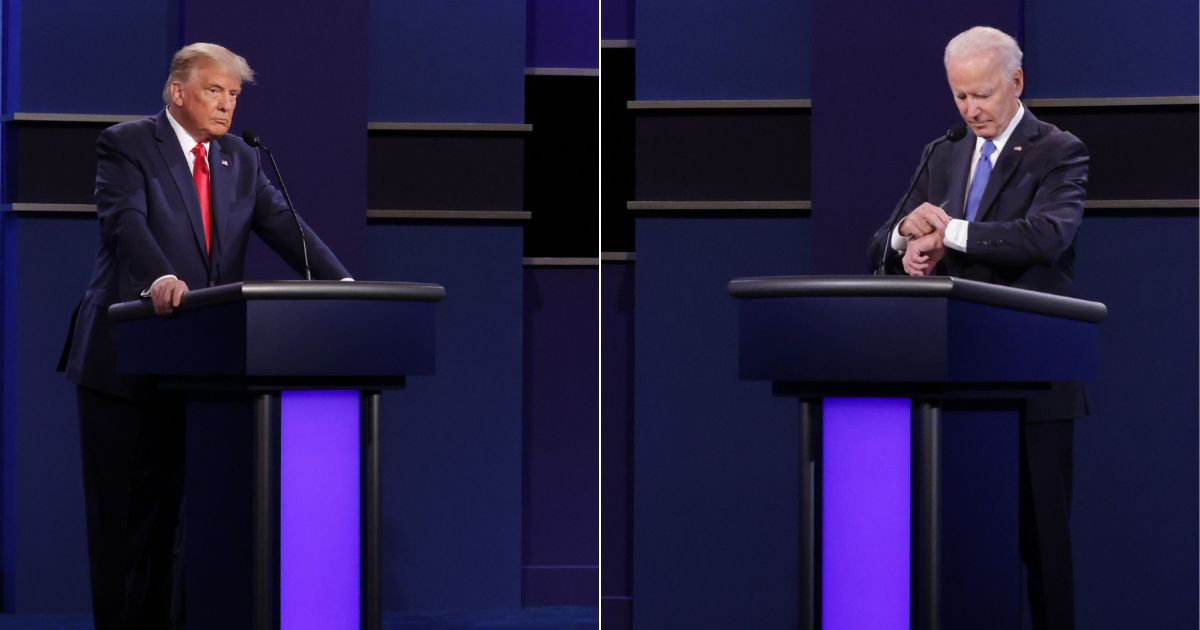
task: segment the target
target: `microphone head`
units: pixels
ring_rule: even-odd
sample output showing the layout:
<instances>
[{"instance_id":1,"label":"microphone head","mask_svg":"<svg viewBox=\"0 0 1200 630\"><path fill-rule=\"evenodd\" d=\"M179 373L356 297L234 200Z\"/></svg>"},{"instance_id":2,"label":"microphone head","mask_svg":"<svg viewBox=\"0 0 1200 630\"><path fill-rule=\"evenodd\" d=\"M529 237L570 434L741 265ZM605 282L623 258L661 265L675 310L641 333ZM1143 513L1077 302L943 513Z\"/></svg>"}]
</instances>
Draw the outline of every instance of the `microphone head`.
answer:
<instances>
[{"instance_id":1,"label":"microphone head","mask_svg":"<svg viewBox=\"0 0 1200 630\"><path fill-rule=\"evenodd\" d=\"M967 133L967 128L965 124L959 123L950 128L946 133L946 139L952 142L956 142L964 138Z\"/></svg>"},{"instance_id":2,"label":"microphone head","mask_svg":"<svg viewBox=\"0 0 1200 630\"><path fill-rule=\"evenodd\" d=\"M251 147L258 147L261 143L260 138L252 131L247 129L243 131L241 135L242 139Z\"/></svg>"}]
</instances>

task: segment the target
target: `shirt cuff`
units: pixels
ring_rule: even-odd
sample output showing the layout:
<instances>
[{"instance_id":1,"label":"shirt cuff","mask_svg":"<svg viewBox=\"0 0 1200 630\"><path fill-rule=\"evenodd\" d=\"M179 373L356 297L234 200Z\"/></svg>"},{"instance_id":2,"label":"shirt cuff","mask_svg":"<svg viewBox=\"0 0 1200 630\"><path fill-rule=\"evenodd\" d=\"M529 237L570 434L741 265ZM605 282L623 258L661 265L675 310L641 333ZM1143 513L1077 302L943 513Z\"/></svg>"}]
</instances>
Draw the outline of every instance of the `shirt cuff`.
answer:
<instances>
[{"instance_id":1,"label":"shirt cuff","mask_svg":"<svg viewBox=\"0 0 1200 630\"><path fill-rule=\"evenodd\" d=\"M891 247L894 251L901 253L905 252L907 248L908 239L899 233L899 228L903 220L896 223L896 225L892 232L890 241Z\"/></svg>"},{"instance_id":2,"label":"shirt cuff","mask_svg":"<svg viewBox=\"0 0 1200 630\"><path fill-rule=\"evenodd\" d=\"M344 278L343 278L339 281L346 282L352 282L355 280L351 277L346 277Z\"/></svg>"},{"instance_id":3,"label":"shirt cuff","mask_svg":"<svg viewBox=\"0 0 1200 630\"><path fill-rule=\"evenodd\" d=\"M154 288L154 287L158 286L161 282L167 279L179 279L173 274L167 274L158 278L154 281L150 287L141 292L140 296L143 298L149 297Z\"/></svg>"},{"instance_id":4,"label":"shirt cuff","mask_svg":"<svg viewBox=\"0 0 1200 630\"><path fill-rule=\"evenodd\" d=\"M969 222L958 219L951 219L945 230L943 241L945 247L964 253L967 251L968 233Z\"/></svg>"}]
</instances>

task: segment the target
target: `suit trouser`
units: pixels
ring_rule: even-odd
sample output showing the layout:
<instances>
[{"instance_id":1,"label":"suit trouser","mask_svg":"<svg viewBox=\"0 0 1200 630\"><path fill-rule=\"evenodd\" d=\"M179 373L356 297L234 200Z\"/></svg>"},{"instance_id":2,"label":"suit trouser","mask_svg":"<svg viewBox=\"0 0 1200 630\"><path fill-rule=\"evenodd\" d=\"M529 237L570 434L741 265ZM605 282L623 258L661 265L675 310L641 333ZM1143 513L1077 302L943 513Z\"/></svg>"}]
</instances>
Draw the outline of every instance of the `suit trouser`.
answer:
<instances>
[{"instance_id":1,"label":"suit trouser","mask_svg":"<svg viewBox=\"0 0 1200 630\"><path fill-rule=\"evenodd\" d=\"M181 399L171 398L137 402L78 386L77 397L79 414L93 615L96 630L161 630L172 626L172 594L177 580L178 558L176 546L183 494L185 441L184 407Z\"/></svg>"},{"instance_id":2,"label":"suit trouser","mask_svg":"<svg viewBox=\"0 0 1200 630\"><path fill-rule=\"evenodd\" d=\"M1073 419L1059 421L1023 423L1021 427L1020 466L1020 513L1019 542L1021 555L1027 570L1027 588L1034 630L1074 630L1074 598L1072 553L1070 535L1070 518L1073 458Z\"/></svg>"}]
</instances>

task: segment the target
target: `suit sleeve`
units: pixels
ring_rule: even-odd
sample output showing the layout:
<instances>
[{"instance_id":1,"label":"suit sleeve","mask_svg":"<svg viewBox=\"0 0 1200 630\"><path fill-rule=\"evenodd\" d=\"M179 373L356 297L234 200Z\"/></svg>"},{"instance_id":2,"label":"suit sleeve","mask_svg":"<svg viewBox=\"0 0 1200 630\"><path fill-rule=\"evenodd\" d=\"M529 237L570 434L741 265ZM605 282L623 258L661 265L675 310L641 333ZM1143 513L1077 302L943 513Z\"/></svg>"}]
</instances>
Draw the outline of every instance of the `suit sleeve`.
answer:
<instances>
[{"instance_id":1,"label":"suit sleeve","mask_svg":"<svg viewBox=\"0 0 1200 630\"><path fill-rule=\"evenodd\" d=\"M119 139L109 131L104 131L97 140L97 169L95 194L102 246L114 254L116 259L124 261L133 277L129 279L140 290L146 289L158 277L175 272L152 234L148 224L145 176L137 165L119 147Z\"/></svg>"},{"instance_id":2,"label":"suit sleeve","mask_svg":"<svg viewBox=\"0 0 1200 630\"><path fill-rule=\"evenodd\" d=\"M254 209L253 230L295 270L302 275L304 271L304 254L296 224L281 192L272 185L259 164L255 189L256 199ZM307 224L301 219L307 245L309 262L314 279L329 280L339 280L352 276L333 253Z\"/></svg>"},{"instance_id":3,"label":"suit sleeve","mask_svg":"<svg viewBox=\"0 0 1200 630\"><path fill-rule=\"evenodd\" d=\"M1035 188L1028 209L1023 216L1011 220L974 222L970 225L965 256L978 263L1015 267L1052 266L1072 244L1083 216L1089 158L1083 143L1073 136L1063 133L1048 158L1039 181L1031 183Z\"/></svg>"}]
</instances>

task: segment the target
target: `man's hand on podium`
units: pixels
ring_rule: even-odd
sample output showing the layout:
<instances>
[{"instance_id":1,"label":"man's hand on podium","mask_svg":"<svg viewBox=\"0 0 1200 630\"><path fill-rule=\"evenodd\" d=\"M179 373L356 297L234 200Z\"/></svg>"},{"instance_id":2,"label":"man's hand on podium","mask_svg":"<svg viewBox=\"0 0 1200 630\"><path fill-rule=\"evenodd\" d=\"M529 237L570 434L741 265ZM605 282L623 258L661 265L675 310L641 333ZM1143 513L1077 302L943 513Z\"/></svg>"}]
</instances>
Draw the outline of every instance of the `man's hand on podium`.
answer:
<instances>
[{"instance_id":1,"label":"man's hand on podium","mask_svg":"<svg viewBox=\"0 0 1200 630\"><path fill-rule=\"evenodd\" d=\"M150 297L154 306L155 313L161 316L171 315L180 305L183 295L187 293L189 289L185 282L173 276L169 276L159 279L152 287L150 291Z\"/></svg>"}]
</instances>

